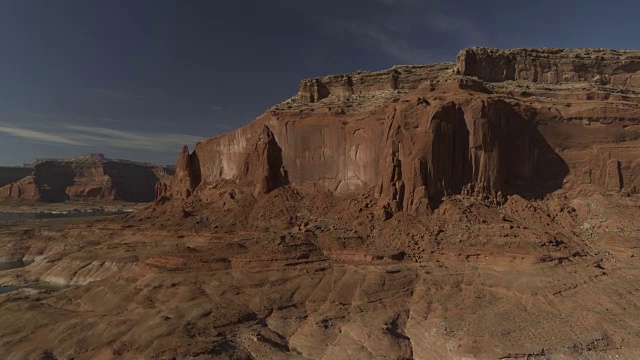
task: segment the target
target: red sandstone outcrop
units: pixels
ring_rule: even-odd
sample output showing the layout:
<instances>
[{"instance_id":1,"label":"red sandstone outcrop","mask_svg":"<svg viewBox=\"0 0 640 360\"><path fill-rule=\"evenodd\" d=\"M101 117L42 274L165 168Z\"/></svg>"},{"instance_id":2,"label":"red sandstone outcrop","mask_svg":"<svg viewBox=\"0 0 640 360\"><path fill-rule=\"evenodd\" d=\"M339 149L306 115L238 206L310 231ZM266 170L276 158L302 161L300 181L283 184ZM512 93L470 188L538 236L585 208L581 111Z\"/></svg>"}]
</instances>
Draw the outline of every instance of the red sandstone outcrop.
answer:
<instances>
[{"instance_id":1,"label":"red sandstone outcrop","mask_svg":"<svg viewBox=\"0 0 640 360\"><path fill-rule=\"evenodd\" d=\"M619 51L604 49L520 49L502 50L482 48L469 48L461 51L458 55L456 64L460 75L475 76L485 81L496 82L514 80L528 81L538 83L555 84L565 82L588 82L601 85L612 85L633 88L640 88L640 51Z\"/></svg>"},{"instance_id":2,"label":"red sandstone outcrop","mask_svg":"<svg viewBox=\"0 0 640 360\"><path fill-rule=\"evenodd\" d=\"M276 106L245 127L198 144L191 155L183 148L172 185L161 194L183 199L193 196L207 201L209 189L228 183L251 187L258 195L284 185L327 190L337 194L374 192L386 213L401 211L423 213L431 211L445 196L463 193L502 202L504 195L543 196L559 189L588 189L592 191L636 191L640 186L640 89L640 52L601 50L516 49L506 50L474 48L461 51L455 64L397 67L386 71L340 75L302 81L298 95Z\"/></svg>"},{"instance_id":3,"label":"red sandstone outcrop","mask_svg":"<svg viewBox=\"0 0 640 360\"><path fill-rule=\"evenodd\" d=\"M100 199L105 200L118 200L134 202L150 202L157 196L156 189L157 184L167 182L170 176L165 168L153 165L91 157L80 157L67 160L51 160L42 162L35 165L31 175L10 184L0 187L0 199L9 199L30 200L50 202L60 202L68 200Z\"/></svg>"}]
</instances>

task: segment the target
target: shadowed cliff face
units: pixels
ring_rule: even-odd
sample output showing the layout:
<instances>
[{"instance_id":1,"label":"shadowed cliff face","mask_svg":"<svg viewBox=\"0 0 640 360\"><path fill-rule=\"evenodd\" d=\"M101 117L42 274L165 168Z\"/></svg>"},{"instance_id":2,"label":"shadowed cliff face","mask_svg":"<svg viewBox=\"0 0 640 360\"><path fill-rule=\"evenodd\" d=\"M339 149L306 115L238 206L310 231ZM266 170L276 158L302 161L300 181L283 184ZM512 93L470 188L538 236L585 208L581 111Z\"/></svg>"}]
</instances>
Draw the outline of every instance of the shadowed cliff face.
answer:
<instances>
[{"instance_id":1,"label":"shadowed cliff face","mask_svg":"<svg viewBox=\"0 0 640 360\"><path fill-rule=\"evenodd\" d=\"M132 202L150 202L154 200L155 196L155 186L160 180L158 174L151 168L129 163L110 162L104 162L103 172L109 179L108 184L102 194L103 197L111 197Z\"/></svg>"},{"instance_id":2,"label":"shadowed cliff face","mask_svg":"<svg viewBox=\"0 0 640 360\"><path fill-rule=\"evenodd\" d=\"M74 184L74 180L76 173L72 167L62 166L58 166L53 162L45 162L36 166L33 173L35 185L40 190L40 200L47 202L62 202L70 199L69 193L67 195L66 189Z\"/></svg>"},{"instance_id":3,"label":"shadowed cliff face","mask_svg":"<svg viewBox=\"0 0 640 360\"><path fill-rule=\"evenodd\" d=\"M283 164L282 149L277 142L274 135L268 127L264 126L263 131L258 140L255 151L256 161L247 161L248 170L247 171L249 177L257 179L256 190L257 195L270 192L278 188L289 184L288 174Z\"/></svg>"},{"instance_id":4,"label":"shadowed cliff face","mask_svg":"<svg viewBox=\"0 0 640 360\"><path fill-rule=\"evenodd\" d=\"M191 155L185 149L179 158L177 174L167 195L184 199L194 194L206 200L208 190L224 184L249 187L258 196L285 185L324 190L338 194L375 193L386 212L427 213L437 207L445 196L463 193L501 203L509 193L529 197L541 197L560 189L568 190L588 187L590 191L634 191L639 185L640 159L640 92L622 90L621 86L635 87L636 63L640 53L585 50L496 50L476 48L461 51L456 63L417 67L398 67L388 71L351 74L302 81L299 95L278 105L245 127L198 144ZM625 142L626 156L619 148L620 141Z\"/></svg>"},{"instance_id":5,"label":"shadowed cliff face","mask_svg":"<svg viewBox=\"0 0 640 360\"><path fill-rule=\"evenodd\" d=\"M508 101L482 96L470 99L449 97L455 101L439 100L439 93L424 92L416 98L417 107L412 100L400 107L394 107L394 115L387 138L387 159L391 159L383 173L380 189L383 199L389 199L393 209L416 213L429 204L432 208L438 206L445 196L463 193L476 196L489 196L496 199L508 194L518 194L528 196L540 196L562 187L562 181L569 172L568 167L546 142L537 129L533 119L527 119Z\"/></svg>"}]
</instances>

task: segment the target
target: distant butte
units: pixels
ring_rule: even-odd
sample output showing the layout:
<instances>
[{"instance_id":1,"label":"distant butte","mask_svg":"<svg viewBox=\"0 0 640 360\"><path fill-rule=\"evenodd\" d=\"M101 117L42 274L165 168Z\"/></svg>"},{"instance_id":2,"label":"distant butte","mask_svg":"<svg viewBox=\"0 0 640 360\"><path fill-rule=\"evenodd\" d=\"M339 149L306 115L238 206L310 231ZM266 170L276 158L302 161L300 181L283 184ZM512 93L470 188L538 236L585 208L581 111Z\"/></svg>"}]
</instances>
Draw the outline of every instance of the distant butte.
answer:
<instances>
[{"instance_id":1,"label":"distant butte","mask_svg":"<svg viewBox=\"0 0 640 360\"><path fill-rule=\"evenodd\" d=\"M0 200L37 201L55 203L71 200L99 200L103 201L116 200L131 202L152 202L156 196L156 187L158 183L167 182L171 176L171 171L161 166L145 163L140 163L123 160L114 160L108 159L102 154L90 154L67 159L38 159L31 167L15 168L0 168Z\"/></svg>"}]
</instances>

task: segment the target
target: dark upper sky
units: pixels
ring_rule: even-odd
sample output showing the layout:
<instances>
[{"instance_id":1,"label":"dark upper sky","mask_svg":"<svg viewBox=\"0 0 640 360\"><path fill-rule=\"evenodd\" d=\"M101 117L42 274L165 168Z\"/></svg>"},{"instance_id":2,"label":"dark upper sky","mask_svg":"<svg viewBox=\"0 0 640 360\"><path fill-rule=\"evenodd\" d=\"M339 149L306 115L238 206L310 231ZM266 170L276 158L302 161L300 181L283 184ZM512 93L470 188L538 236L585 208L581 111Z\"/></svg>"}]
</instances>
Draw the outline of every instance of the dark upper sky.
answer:
<instances>
[{"instance_id":1,"label":"dark upper sky","mask_svg":"<svg viewBox=\"0 0 640 360\"><path fill-rule=\"evenodd\" d=\"M631 0L606 2L557 0L522 1L432 0L233 0L0 0L0 165L22 164L38 157L65 157L101 151L110 157L172 164L181 146L243 126L272 105L294 95L302 78L360 70L379 70L398 64L413 64L453 61L458 50L466 46L515 47L601 47L623 49L638 49L640 3Z\"/></svg>"}]
</instances>

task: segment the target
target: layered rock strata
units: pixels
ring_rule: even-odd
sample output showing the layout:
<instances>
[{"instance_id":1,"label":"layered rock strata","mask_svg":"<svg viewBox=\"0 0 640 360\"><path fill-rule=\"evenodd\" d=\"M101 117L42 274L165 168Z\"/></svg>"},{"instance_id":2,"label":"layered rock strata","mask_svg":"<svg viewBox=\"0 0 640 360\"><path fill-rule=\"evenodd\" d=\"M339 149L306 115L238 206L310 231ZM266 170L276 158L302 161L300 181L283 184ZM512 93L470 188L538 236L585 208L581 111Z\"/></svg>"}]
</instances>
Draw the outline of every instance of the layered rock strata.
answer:
<instances>
[{"instance_id":1,"label":"layered rock strata","mask_svg":"<svg viewBox=\"0 0 640 360\"><path fill-rule=\"evenodd\" d=\"M350 74L303 80L298 95L272 108L247 126L198 144L192 154L185 149L180 155L175 177L170 187L160 192L160 196L185 199L194 195L206 201L208 190L224 183L251 187L257 196L287 184L344 194L373 192L386 212L406 211L417 214L432 211L445 196L463 193L500 201L510 194L539 198L557 190L621 191L634 193L640 186L640 91L640 52L603 50L526 49L504 50L472 48L460 51L455 64L395 67L387 71Z\"/></svg>"}]
</instances>

